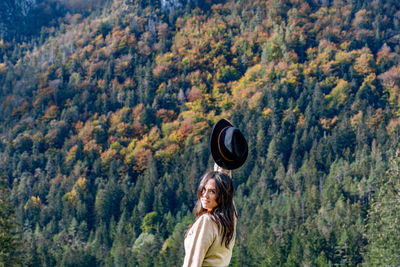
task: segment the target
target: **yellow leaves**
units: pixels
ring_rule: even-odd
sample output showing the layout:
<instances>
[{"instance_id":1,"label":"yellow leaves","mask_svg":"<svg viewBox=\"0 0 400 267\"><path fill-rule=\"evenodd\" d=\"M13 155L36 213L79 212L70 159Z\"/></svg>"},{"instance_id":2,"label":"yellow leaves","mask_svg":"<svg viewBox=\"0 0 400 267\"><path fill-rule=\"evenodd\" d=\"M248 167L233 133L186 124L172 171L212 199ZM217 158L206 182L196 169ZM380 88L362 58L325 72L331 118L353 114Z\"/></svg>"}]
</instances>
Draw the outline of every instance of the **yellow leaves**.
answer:
<instances>
[{"instance_id":1,"label":"yellow leaves","mask_svg":"<svg viewBox=\"0 0 400 267\"><path fill-rule=\"evenodd\" d=\"M66 202L69 207L72 208L76 207L77 202L79 198L79 195L85 195L88 191L87 180L84 176L80 176L75 182L70 192L65 193L62 199L65 203Z\"/></svg>"},{"instance_id":2,"label":"yellow leaves","mask_svg":"<svg viewBox=\"0 0 400 267\"><path fill-rule=\"evenodd\" d=\"M271 118L271 117L273 113L272 109L267 107L268 108L264 108L262 112L263 115L265 119L267 119Z\"/></svg>"},{"instance_id":3,"label":"yellow leaves","mask_svg":"<svg viewBox=\"0 0 400 267\"><path fill-rule=\"evenodd\" d=\"M103 35L100 33L99 35L95 37L94 41L96 42L103 39Z\"/></svg>"},{"instance_id":4,"label":"yellow leaves","mask_svg":"<svg viewBox=\"0 0 400 267\"><path fill-rule=\"evenodd\" d=\"M158 55L156 58L156 63L159 64L163 64L172 62L173 58L174 58L174 54L172 52L168 52L162 55Z\"/></svg>"},{"instance_id":5,"label":"yellow leaves","mask_svg":"<svg viewBox=\"0 0 400 267\"><path fill-rule=\"evenodd\" d=\"M165 90L167 87L165 82L162 82L158 87L157 91L156 89L156 94L162 94Z\"/></svg>"},{"instance_id":6,"label":"yellow leaves","mask_svg":"<svg viewBox=\"0 0 400 267\"><path fill-rule=\"evenodd\" d=\"M150 131L147 136L144 137L141 141L150 146L153 146L160 138L160 131L157 127L153 127Z\"/></svg>"},{"instance_id":7,"label":"yellow leaves","mask_svg":"<svg viewBox=\"0 0 400 267\"><path fill-rule=\"evenodd\" d=\"M31 197L26 203L24 206L24 211L26 212L31 209L37 208L40 209L42 205L42 204L41 200L39 196L35 197L36 196L31 196Z\"/></svg>"},{"instance_id":8,"label":"yellow leaves","mask_svg":"<svg viewBox=\"0 0 400 267\"><path fill-rule=\"evenodd\" d=\"M346 65L351 63L352 59L351 55L347 52L345 51L338 51L335 56L335 59L337 63Z\"/></svg>"},{"instance_id":9,"label":"yellow leaves","mask_svg":"<svg viewBox=\"0 0 400 267\"><path fill-rule=\"evenodd\" d=\"M162 128L161 130L164 137L166 137L170 136L171 132L172 132L178 129L179 125L179 121L177 120L174 121L162 124Z\"/></svg>"},{"instance_id":10,"label":"yellow leaves","mask_svg":"<svg viewBox=\"0 0 400 267\"><path fill-rule=\"evenodd\" d=\"M81 176L82 177L79 177L77 181L75 183L74 188L78 190L79 192L86 193L88 189L87 188L87 180L86 178Z\"/></svg>"},{"instance_id":11,"label":"yellow leaves","mask_svg":"<svg viewBox=\"0 0 400 267\"><path fill-rule=\"evenodd\" d=\"M208 94L201 94L201 97L192 102L186 102L185 104L192 112L198 116L204 114L207 109L211 108L213 103L211 100L211 96Z\"/></svg>"},{"instance_id":12,"label":"yellow leaves","mask_svg":"<svg viewBox=\"0 0 400 267\"><path fill-rule=\"evenodd\" d=\"M239 100L243 100L250 97L259 89L264 85L264 81L261 79L264 73L264 70L261 64L257 64L247 70L245 74L240 80L233 83L232 88L232 93L233 97Z\"/></svg>"},{"instance_id":13,"label":"yellow leaves","mask_svg":"<svg viewBox=\"0 0 400 267\"><path fill-rule=\"evenodd\" d=\"M234 103L233 102L232 96L228 93L223 93L225 94L220 94L216 96L216 102L217 106L223 110L224 111L229 111L231 107L232 107Z\"/></svg>"},{"instance_id":14,"label":"yellow leaves","mask_svg":"<svg viewBox=\"0 0 400 267\"><path fill-rule=\"evenodd\" d=\"M371 53L369 49L365 48L361 50L361 56L357 57L354 64L354 68L357 73L361 75L366 75L375 71L375 62L373 54Z\"/></svg>"},{"instance_id":15,"label":"yellow leaves","mask_svg":"<svg viewBox=\"0 0 400 267\"><path fill-rule=\"evenodd\" d=\"M296 64L290 64L286 73L286 76L281 79L281 83L284 84L286 83L287 84L293 87L300 85L300 76L303 71L303 66L304 65L295 63Z\"/></svg>"},{"instance_id":16,"label":"yellow leaves","mask_svg":"<svg viewBox=\"0 0 400 267\"><path fill-rule=\"evenodd\" d=\"M375 73L371 73L366 77L364 79L362 85L361 85L359 90L363 91L368 89L369 88L370 90L375 91L376 89L375 82L376 84L376 75Z\"/></svg>"},{"instance_id":17,"label":"yellow leaves","mask_svg":"<svg viewBox=\"0 0 400 267\"><path fill-rule=\"evenodd\" d=\"M143 138L139 140L135 138L131 140L127 148L122 148L120 153L124 158L125 163L131 166L133 166L134 170L141 171L146 167L145 165L147 162L147 158L152 154L152 150L156 150L160 140L160 131L157 127L153 127L150 132L143 136Z\"/></svg>"},{"instance_id":18,"label":"yellow leaves","mask_svg":"<svg viewBox=\"0 0 400 267\"><path fill-rule=\"evenodd\" d=\"M64 194L63 198L62 198L64 202L67 202L70 207L75 207L76 205L77 199L78 201L78 196L76 191L74 187L71 191Z\"/></svg>"},{"instance_id":19,"label":"yellow leaves","mask_svg":"<svg viewBox=\"0 0 400 267\"><path fill-rule=\"evenodd\" d=\"M153 74L155 78L159 78L163 76L163 75L170 74L172 70L173 72L173 68L174 60L173 62L174 56L174 54L170 52L164 54L156 56L156 66L153 70Z\"/></svg>"},{"instance_id":20,"label":"yellow leaves","mask_svg":"<svg viewBox=\"0 0 400 267\"><path fill-rule=\"evenodd\" d=\"M120 109L113 113L110 119L110 126L113 127L117 127L117 126L123 119L129 116L131 111L129 107L124 107Z\"/></svg>"},{"instance_id":21,"label":"yellow leaves","mask_svg":"<svg viewBox=\"0 0 400 267\"><path fill-rule=\"evenodd\" d=\"M67 163L68 163L75 160L77 154L78 148L78 146L77 145L73 145L75 146L71 147L67 154L65 161Z\"/></svg>"},{"instance_id":22,"label":"yellow leaves","mask_svg":"<svg viewBox=\"0 0 400 267\"><path fill-rule=\"evenodd\" d=\"M94 126L92 122L91 121L87 121L83 127L80 125L84 124L82 122L78 122L76 126L75 126L78 131L78 138L80 138L84 143L90 141L93 137Z\"/></svg>"},{"instance_id":23,"label":"yellow leaves","mask_svg":"<svg viewBox=\"0 0 400 267\"><path fill-rule=\"evenodd\" d=\"M338 79L336 87L334 87L330 93L331 94L326 95L325 98L327 100L328 104L328 108L332 108L334 106L339 107L337 106L343 105L348 98L349 96L351 85L350 83L342 79Z\"/></svg>"}]
</instances>

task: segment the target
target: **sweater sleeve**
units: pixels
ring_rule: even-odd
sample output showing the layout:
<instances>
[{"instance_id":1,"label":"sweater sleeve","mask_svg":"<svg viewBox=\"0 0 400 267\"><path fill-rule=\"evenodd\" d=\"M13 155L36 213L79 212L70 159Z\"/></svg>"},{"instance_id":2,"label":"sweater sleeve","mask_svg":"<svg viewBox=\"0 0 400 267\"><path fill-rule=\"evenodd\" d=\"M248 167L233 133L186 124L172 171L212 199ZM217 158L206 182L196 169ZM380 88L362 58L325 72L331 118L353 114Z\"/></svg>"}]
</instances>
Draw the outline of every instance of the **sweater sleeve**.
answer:
<instances>
[{"instance_id":1,"label":"sweater sleeve","mask_svg":"<svg viewBox=\"0 0 400 267\"><path fill-rule=\"evenodd\" d=\"M208 250L213 243L216 237L214 223L208 215L203 215L197 220L188 234L187 239L189 239L185 243L185 257L183 267L198 267L202 266L203 261Z\"/></svg>"}]
</instances>

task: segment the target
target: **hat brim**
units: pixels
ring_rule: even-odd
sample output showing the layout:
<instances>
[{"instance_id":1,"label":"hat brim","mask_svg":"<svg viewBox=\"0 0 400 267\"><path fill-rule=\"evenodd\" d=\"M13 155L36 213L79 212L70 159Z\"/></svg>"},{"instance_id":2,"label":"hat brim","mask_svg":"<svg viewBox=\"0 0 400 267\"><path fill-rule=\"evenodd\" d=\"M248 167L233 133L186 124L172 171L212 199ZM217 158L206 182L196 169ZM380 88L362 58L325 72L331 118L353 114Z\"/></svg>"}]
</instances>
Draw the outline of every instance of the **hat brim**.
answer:
<instances>
[{"instance_id":1,"label":"hat brim","mask_svg":"<svg viewBox=\"0 0 400 267\"><path fill-rule=\"evenodd\" d=\"M211 153L214 160L217 165L225 169L230 170L236 169L243 165L246 160L247 156L247 152L246 150L246 155L239 160L231 161L226 161L222 156L218 148L218 138L220 134L225 128L229 127L233 127L233 126L229 121L225 119L221 119L213 126L210 138L210 143Z\"/></svg>"}]
</instances>

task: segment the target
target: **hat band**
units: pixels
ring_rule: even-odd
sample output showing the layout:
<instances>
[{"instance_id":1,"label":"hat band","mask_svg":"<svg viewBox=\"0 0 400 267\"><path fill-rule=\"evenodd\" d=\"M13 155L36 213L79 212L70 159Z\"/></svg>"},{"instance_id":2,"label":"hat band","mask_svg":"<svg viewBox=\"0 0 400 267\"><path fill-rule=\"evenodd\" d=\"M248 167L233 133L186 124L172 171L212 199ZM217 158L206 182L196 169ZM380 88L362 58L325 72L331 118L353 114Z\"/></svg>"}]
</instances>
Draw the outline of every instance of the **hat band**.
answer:
<instances>
[{"instance_id":1,"label":"hat band","mask_svg":"<svg viewBox=\"0 0 400 267\"><path fill-rule=\"evenodd\" d=\"M223 158L225 160L231 162L235 161L234 160L228 159L223 153L220 146L220 138L223 131L224 133L225 128L226 129L230 127L228 126L224 128L220 131L220 132L218 136L218 149L220 153L220 154Z\"/></svg>"}]
</instances>

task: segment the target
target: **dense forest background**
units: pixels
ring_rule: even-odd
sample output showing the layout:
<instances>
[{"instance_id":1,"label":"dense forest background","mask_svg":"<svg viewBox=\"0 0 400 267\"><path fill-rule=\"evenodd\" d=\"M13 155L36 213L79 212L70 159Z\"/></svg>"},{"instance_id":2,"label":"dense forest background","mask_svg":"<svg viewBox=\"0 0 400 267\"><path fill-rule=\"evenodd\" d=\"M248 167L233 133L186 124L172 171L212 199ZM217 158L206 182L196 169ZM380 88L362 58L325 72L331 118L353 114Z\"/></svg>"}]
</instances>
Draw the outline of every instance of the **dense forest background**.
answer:
<instances>
[{"instance_id":1,"label":"dense forest background","mask_svg":"<svg viewBox=\"0 0 400 267\"><path fill-rule=\"evenodd\" d=\"M400 266L400 156L399 151L400 109L400 2L393 0L306 0L222 0L218 1L148 0L65 1L61 0L4 0L0 5L0 266L177 266L182 265L184 233L192 220L196 189L200 176L214 165L207 145L211 126L224 116L242 130L249 142L249 156L245 166L232 172L236 187L235 200L239 215L236 241L231 266Z\"/></svg>"}]
</instances>

